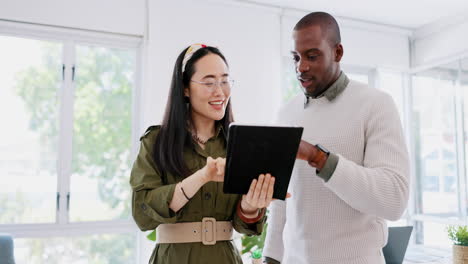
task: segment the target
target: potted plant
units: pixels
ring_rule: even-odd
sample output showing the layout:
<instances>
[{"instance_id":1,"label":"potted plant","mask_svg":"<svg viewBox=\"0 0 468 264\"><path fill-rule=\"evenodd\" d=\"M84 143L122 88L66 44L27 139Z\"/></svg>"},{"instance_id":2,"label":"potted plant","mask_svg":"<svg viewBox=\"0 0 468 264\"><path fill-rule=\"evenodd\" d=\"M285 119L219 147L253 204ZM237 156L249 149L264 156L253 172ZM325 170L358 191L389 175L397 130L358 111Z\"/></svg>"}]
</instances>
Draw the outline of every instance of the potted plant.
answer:
<instances>
[{"instance_id":1,"label":"potted plant","mask_svg":"<svg viewBox=\"0 0 468 264\"><path fill-rule=\"evenodd\" d=\"M242 248L241 253L243 255L247 253L250 253L251 261L252 259L252 264L262 263L262 253L266 236L267 228L268 224L266 222L264 225L262 234L258 236L251 236L243 235L241 240L242 244Z\"/></svg>"},{"instance_id":2,"label":"potted plant","mask_svg":"<svg viewBox=\"0 0 468 264\"><path fill-rule=\"evenodd\" d=\"M449 238L453 241L453 263L456 264L468 264L468 227L464 225L462 226L449 226L447 229L448 234Z\"/></svg>"}]
</instances>

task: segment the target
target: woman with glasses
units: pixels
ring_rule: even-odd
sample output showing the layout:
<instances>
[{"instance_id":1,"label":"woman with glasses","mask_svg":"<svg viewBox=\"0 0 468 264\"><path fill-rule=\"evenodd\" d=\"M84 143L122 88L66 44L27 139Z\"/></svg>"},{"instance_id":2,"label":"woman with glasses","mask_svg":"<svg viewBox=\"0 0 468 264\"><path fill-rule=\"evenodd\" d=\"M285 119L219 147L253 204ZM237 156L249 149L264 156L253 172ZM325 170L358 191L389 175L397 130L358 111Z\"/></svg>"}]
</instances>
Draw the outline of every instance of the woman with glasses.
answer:
<instances>
[{"instance_id":1,"label":"woman with glasses","mask_svg":"<svg viewBox=\"0 0 468 264\"><path fill-rule=\"evenodd\" d=\"M194 44L184 50L179 56L175 64L170 92L162 125L150 127L142 137L140 150L132 169L130 183L133 189L132 210L134 219L142 231L156 229L156 245L149 263L242 263L239 252L232 240L233 229L243 234L256 235L261 234L265 217L265 209L272 200L274 179L270 174L260 175L258 179L253 180L248 195L223 194L223 185L226 148L226 135L228 126L233 120L230 99L231 91L234 81L230 78L228 65L222 53L216 48L200 44Z\"/></svg>"}]
</instances>

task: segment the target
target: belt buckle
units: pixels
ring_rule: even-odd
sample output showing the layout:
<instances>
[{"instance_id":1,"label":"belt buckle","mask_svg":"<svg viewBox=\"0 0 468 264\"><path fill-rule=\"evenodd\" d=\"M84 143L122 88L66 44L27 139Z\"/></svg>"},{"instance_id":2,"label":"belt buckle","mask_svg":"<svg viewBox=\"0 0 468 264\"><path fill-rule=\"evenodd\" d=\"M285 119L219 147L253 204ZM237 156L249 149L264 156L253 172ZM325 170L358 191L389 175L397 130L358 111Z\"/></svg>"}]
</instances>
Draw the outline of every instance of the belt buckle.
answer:
<instances>
[{"instance_id":1,"label":"belt buckle","mask_svg":"<svg viewBox=\"0 0 468 264\"><path fill-rule=\"evenodd\" d=\"M211 217L204 217L202 220L202 228L201 233L202 243L205 245L215 245L216 243L216 219Z\"/></svg>"}]
</instances>

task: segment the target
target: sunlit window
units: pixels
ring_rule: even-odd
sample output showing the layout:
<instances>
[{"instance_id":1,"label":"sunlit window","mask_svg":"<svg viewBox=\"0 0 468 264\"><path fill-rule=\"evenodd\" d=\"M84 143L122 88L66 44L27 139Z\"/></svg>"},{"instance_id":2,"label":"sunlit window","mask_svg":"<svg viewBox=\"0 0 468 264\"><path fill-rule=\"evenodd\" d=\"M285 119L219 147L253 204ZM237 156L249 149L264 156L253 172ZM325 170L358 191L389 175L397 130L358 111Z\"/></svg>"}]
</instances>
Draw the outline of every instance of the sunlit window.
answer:
<instances>
[{"instance_id":1,"label":"sunlit window","mask_svg":"<svg viewBox=\"0 0 468 264\"><path fill-rule=\"evenodd\" d=\"M111 45L63 41L59 34L54 40L0 35L0 119L3 125L0 134L0 232L5 229L15 235L16 257L19 263L101 263L124 264L136 262L137 231L131 219L130 206L131 198L128 180L132 157L132 131L137 127L132 117L137 70L138 41L133 46L126 43L120 46L118 41L108 41ZM74 238L61 237L70 233Z\"/></svg>"}]
</instances>

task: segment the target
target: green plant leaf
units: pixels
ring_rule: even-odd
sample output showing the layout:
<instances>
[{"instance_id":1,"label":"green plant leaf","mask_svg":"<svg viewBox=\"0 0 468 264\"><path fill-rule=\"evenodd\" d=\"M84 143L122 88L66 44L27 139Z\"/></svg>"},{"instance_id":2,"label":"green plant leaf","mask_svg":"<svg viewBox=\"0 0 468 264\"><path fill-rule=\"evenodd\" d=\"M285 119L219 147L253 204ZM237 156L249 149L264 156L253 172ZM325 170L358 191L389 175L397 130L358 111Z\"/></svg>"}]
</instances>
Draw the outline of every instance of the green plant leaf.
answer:
<instances>
[{"instance_id":1,"label":"green plant leaf","mask_svg":"<svg viewBox=\"0 0 468 264\"><path fill-rule=\"evenodd\" d=\"M262 257L262 249L257 249L253 251L252 252L251 257L254 259L261 259Z\"/></svg>"},{"instance_id":2,"label":"green plant leaf","mask_svg":"<svg viewBox=\"0 0 468 264\"><path fill-rule=\"evenodd\" d=\"M149 234L148 233L147 238L152 241L156 241L156 231L154 230Z\"/></svg>"},{"instance_id":3,"label":"green plant leaf","mask_svg":"<svg viewBox=\"0 0 468 264\"><path fill-rule=\"evenodd\" d=\"M452 240L455 245L466 246L468 246L468 228L466 225L458 226L451 225L447 227L447 231L449 239Z\"/></svg>"},{"instance_id":4,"label":"green plant leaf","mask_svg":"<svg viewBox=\"0 0 468 264\"><path fill-rule=\"evenodd\" d=\"M246 235L242 236L241 240L242 244L242 249L241 254L244 254L252 251L258 249L263 249L267 231L267 223L264 224L264 225L262 234L258 236L248 236Z\"/></svg>"}]
</instances>

